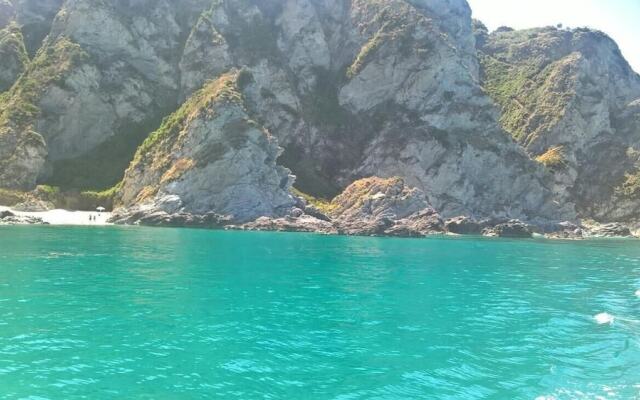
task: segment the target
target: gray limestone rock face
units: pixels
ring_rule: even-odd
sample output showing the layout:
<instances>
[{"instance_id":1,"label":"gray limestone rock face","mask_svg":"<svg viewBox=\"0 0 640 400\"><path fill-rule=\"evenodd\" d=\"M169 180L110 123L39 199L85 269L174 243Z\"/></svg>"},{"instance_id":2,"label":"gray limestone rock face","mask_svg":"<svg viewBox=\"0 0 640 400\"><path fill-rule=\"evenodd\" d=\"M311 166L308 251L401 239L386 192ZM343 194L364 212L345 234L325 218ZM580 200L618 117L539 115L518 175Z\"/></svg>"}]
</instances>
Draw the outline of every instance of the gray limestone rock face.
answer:
<instances>
[{"instance_id":1,"label":"gray limestone rock face","mask_svg":"<svg viewBox=\"0 0 640 400\"><path fill-rule=\"evenodd\" d=\"M249 117L244 109L242 97L237 86L241 73L235 72L224 75L195 94L156 132L149 138L126 173L120 193L122 206L149 213L161 211L170 214L183 213L202 215L212 212L236 223L248 222L262 216L274 216L283 215L297 203L289 192L293 179L288 170L276 164L276 160L281 150L273 136Z\"/></svg>"},{"instance_id":2,"label":"gray limestone rock face","mask_svg":"<svg viewBox=\"0 0 640 400\"><path fill-rule=\"evenodd\" d=\"M14 19L15 15L15 9L11 1L7 0L0 0L0 29L5 27Z\"/></svg>"},{"instance_id":3,"label":"gray limestone rock face","mask_svg":"<svg viewBox=\"0 0 640 400\"><path fill-rule=\"evenodd\" d=\"M35 103L39 110L32 123L33 130L44 138L47 157L36 176L24 176L25 183L38 181L68 184L69 171L86 169L78 166L97 164L112 170L104 181L114 180L146 130L209 80L214 80L233 68L245 68L253 77L241 85L248 116L270 131L285 150L278 161L297 175L299 188L311 194L332 197L361 176L400 176L427 194L429 202L445 216L474 213L518 217L571 218L572 204L557 204L547 187L545 171L508 140L498 126L496 109L477 83L478 71L469 7L463 0L381 1L359 0L249 1L225 0L214 3L192 0L177 5L169 0L107 3L94 0L69 0L56 16L43 49L53 49L62 38L78 45L87 57L38 90Z\"/></svg>"},{"instance_id":4,"label":"gray limestone rock face","mask_svg":"<svg viewBox=\"0 0 640 400\"><path fill-rule=\"evenodd\" d=\"M24 36L27 50L29 54L34 55L40 47L44 39L50 32L52 22L58 12L61 10L64 0L10 0L14 8L14 17L18 25L20 26Z\"/></svg>"},{"instance_id":5,"label":"gray limestone rock face","mask_svg":"<svg viewBox=\"0 0 640 400\"><path fill-rule=\"evenodd\" d=\"M25 48L22 34L19 28L16 24L10 24L3 29L0 29L0 93L6 91L15 83L17 79L24 71L29 60Z\"/></svg>"},{"instance_id":6,"label":"gray limestone rock face","mask_svg":"<svg viewBox=\"0 0 640 400\"><path fill-rule=\"evenodd\" d=\"M479 34L484 39L479 47L483 85L503 110L502 124L533 158L537 160L554 175L553 190L559 198L575 203L579 216L608 221L635 219L639 218L640 200L618 195L626 174L636 174L640 141L640 129L633 121L637 111L632 104L640 97L640 78L626 62L614 41L601 32L584 29L565 30L550 27L520 31L505 31Z\"/></svg>"},{"instance_id":7,"label":"gray limestone rock face","mask_svg":"<svg viewBox=\"0 0 640 400\"><path fill-rule=\"evenodd\" d=\"M254 80L244 88L250 112L278 138L285 151L280 160L297 175L299 188L311 194L331 198L360 176L400 176L427 193L432 204L445 215L470 214L557 218L574 216L572 203L559 204L547 187L549 175L506 137L499 127L497 110L478 84L478 66L468 4L463 1L300 1L239 3L227 0L213 7L192 34L188 48L199 49L186 54L181 64L221 70L231 64L242 65L253 73ZM236 30L247 20L254 21L248 37L260 36L262 51L247 52L246 40ZM185 68L183 72L186 93L204 82L199 69Z\"/></svg>"},{"instance_id":8,"label":"gray limestone rock face","mask_svg":"<svg viewBox=\"0 0 640 400\"><path fill-rule=\"evenodd\" d=\"M166 1L127 1L105 2L94 0L68 0L63 7L58 9L55 1L24 2L19 5L16 18L26 36L28 22L35 23L54 10L50 29L46 31L47 37L30 66L23 81L29 83L31 107L36 111L29 116L31 128L45 139L47 150L46 161L38 171L25 170L24 174L36 173L23 179L30 182L43 181L52 184L75 187L115 184L121 177L136 148L149 133L158 126L161 119L177 107L180 82L178 66L186 36L200 13L209 3L205 1L193 0L177 3ZM50 57L59 52L61 43L71 43L84 54L82 61L53 72ZM15 103L22 85L6 100ZM81 180L74 180L75 175L81 176ZM48 75L56 79L42 79Z\"/></svg>"},{"instance_id":9,"label":"gray limestone rock face","mask_svg":"<svg viewBox=\"0 0 640 400\"><path fill-rule=\"evenodd\" d=\"M0 129L0 178L1 186L5 188L21 190L30 190L36 186L36 179L44 164L47 152L45 143L40 135L32 131L23 132L14 126L5 126Z\"/></svg>"}]
</instances>

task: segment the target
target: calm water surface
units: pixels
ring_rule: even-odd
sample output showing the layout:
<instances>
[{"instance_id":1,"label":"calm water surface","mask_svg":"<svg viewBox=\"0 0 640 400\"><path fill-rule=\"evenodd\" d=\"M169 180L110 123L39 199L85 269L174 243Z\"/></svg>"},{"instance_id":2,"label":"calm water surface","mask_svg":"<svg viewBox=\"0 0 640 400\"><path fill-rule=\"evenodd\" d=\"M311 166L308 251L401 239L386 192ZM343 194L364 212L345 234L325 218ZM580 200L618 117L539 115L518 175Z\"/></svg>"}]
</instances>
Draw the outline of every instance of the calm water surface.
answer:
<instances>
[{"instance_id":1,"label":"calm water surface","mask_svg":"<svg viewBox=\"0 0 640 400\"><path fill-rule=\"evenodd\" d=\"M435 238L426 240L328 237L315 235L131 228L0 227L0 399L342 399L599 399L640 399L640 298L634 294L640 287L640 241L565 242ZM613 324L597 325L592 316L605 311L617 317Z\"/></svg>"}]
</instances>

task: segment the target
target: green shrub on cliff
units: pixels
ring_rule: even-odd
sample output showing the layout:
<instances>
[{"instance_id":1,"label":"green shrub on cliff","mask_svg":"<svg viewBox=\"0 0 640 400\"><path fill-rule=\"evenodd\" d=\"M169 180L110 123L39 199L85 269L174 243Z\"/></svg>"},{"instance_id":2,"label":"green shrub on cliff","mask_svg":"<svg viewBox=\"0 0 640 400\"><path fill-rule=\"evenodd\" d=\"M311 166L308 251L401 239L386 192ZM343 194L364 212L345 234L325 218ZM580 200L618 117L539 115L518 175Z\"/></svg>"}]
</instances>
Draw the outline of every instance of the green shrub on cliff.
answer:
<instances>
[{"instance_id":1,"label":"green shrub on cliff","mask_svg":"<svg viewBox=\"0 0 640 400\"><path fill-rule=\"evenodd\" d=\"M29 64L26 70L12 88L0 100L0 128L7 125L20 130L27 130L38 116L40 111L38 104L40 95L50 84L60 82L71 69L85 60L88 56L79 45L65 37L61 37L52 44L43 47Z\"/></svg>"},{"instance_id":2,"label":"green shrub on cliff","mask_svg":"<svg viewBox=\"0 0 640 400\"><path fill-rule=\"evenodd\" d=\"M359 53L354 61L351 66L348 67L346 74L349 79L353 78L356 75L361 71L369 60L375 53L378 48L381 47L385 39L386 35L383 27L361 48Z\"/></svg>"},{"instance_id":3,"label":"green shrub on cliff","mask_svg":"<svg viewBox=\"0 0 640 400\"><path fill-rule=\"evenodd\" d=\"M571 56L548 65L537 71L537 64L509 64L486 55L481 55L480 59L483 84L485 89L489 95L502 109L501 125L517 140L526 143L531 142L538 134L543 134L556 125L564 115L565 108L574 94L572 82L575 78L574 64L576 60Z\"/></svg>"},{"instance_id":4,"label":"green shrub on cliff","mask_svg":"<svg viewBox=\"0 0 640 400\"><path fill-rule=\"evenodd\" d=\"M48 196L56 196L60 194L60 188L58 187L47 185L39 185L36 190L41 193Z\"/></svg>"},{"instance_id":5,"label":"green shrub on cliff","mask_svg":"<svg viewBox=\"0 0 640 400\"><path fill-rule=\"evenodd\" d=\"M115 197L121 188L122 182L106 190L102 191L84 191L80 193L80 198L83 203L86 204L88 209L90 208L94 209L95 207L100 206L110 209L114 208Z\"/></svg>"},{"instance_id":6,"label":"green shrub on cliff","mask_svg":"<svg viewBox=\"0 0 640 400\"><path fill-rule=\"evenodd\" d=\"M64 190L59 187L46 185L39 185L34 191L29 193L28 195L44 201L52 203L58 208L77 210L92 211L101 206L107 209L112 209L116 193L120 188L120 183L111 188L103 191L88 191Z\"/></svg>"},{"instance_id":7,"label":"green shrub on cliff","mask_svg":"<svg viewBox=\"0 0 640 400\"><path fill-rule=\"evenodd\" d=\"M291 191L293 195L303 198L308 204L314 207L323 213L327 215L331 213L336 207L331 201L324 199L312 196L303 192L299 190L294 187Z\"/></svg>"},{"instance_id":8,"label":"green shrub on cliff","mask_svg":"<svg viewBox=\"0 0 640 400\"><path fill-rule=\"evenodd\" d=\"M417 25L425 22L412 6L404 2L373 0L358 0L353 2L352 6L357 13L367 14L372 17L367 24L363 24L358 28L370 35L369 39L361 48L358 54L346 71L346 76L349 80L356 76L385 44L393 44L395 50L404 55L408 55L413 51L423 53L431 47L430 42L423 40L418 42L414 41L412 36Z\"/></svg>"},{"instance_id":9,"label":"green shrub on cliff","mask_svg":"<svg viewBox=\"0 0 640 400\"><path fill-rule=\"evenodd\" d=\"M566 162L564 153L563 146L556 146L550 148L544 153L540 155L535 158L536 161L542 164L546 167L551 169L558 168L564 166Z\"/></svg>"},{"instance_id":10,"label":"green shrub on cliff","mask_svg":"<svg viewBox=\"0 0 640 400\"><path fill-rule=\"evenodd\" d=\"M630 199L636 199L640 198L640 170L630 173L625 174L624 180L621 185L617 187L615 191L619 196Z\"/></svg>"},{"instance_id":11,"label":"green shrub on cliff","mask_svg":"<svg viewBox=\"0 0 640 400\"><path fill-rule=\"evenodd\" d=\"M18 25L14 21L0 31L0 57L4 57L15 54L19 56L20 60L25 64L29 62L28 57L24 43L24 39L21 31Z\"/></svg>"},{"instance_id":12,"label":"green shrub on cliff","mask_svg":"<svg viewBox=\"0 0 640 400\"><path fill-rule=\"evenodd\" d=\"M185 126L189 121L201 112L216 112L210 109L210 105L214 102L233 102L242 103L242 96L238 87L238 78L244 74L239 71L233 71L223 75L214 81L210 81L201 89L193 95L175 112L164 119L159 129L152 133L142 144L138 149L134 158L132 165L138 164L153 149L162 142L175 137ZM244 79L248 79L245 75Z\"/></svg>"}]
</instances>

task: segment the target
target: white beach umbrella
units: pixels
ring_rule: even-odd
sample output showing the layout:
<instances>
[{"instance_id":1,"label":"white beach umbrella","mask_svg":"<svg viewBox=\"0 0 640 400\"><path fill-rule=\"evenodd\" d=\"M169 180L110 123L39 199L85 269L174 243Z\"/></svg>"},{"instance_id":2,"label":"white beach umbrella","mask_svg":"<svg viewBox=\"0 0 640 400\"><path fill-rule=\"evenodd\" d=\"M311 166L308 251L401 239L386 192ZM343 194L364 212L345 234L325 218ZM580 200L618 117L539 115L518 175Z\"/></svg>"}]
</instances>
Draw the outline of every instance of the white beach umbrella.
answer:
<instances>
[{"instance_id":1,"label":"white beach umbrella","mask_svg":"<svg viewBox=\"0 0 640 400\"><path fill-rule=\"evenodd\" d=\"M104 212L106 209L103 207L98 207L95 209L99 212Z\"/></svg>"}]
</instances>

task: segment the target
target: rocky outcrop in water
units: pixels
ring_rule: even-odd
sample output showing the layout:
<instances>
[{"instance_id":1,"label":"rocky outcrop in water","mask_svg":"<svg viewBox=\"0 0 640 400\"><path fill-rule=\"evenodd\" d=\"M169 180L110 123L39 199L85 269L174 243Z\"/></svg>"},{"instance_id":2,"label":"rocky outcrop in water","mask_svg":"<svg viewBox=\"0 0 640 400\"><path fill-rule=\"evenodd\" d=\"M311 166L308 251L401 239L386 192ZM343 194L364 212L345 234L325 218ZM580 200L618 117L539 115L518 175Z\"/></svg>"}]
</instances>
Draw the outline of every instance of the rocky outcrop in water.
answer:
<instances>
[{"instance_id":1,"label":"rocky outcrop in water","mask_svg":"<svg viewBox=\"0 0 640 400\"><path fill-rule=\"evenodd\" d=\"M0 226L13 225L44 225L46 224L41 218L28 216L23 216L17 215L10 211L5 210L0 212Z\"/></svg>"},{"instance_id":2,"label":"rocky outcrop in water","mask_svg":"<svg viewBox=\"0 0 640 400\"><path fill-rule=\"evenodd\" d=\"M289 192L293 179L285 168L275 163L281 151L272 135L248 116L240 89L243 79L249 79L248 73L235 71L226 74L208 84L194 95L144 142L125 174L119 196L121 205L134 211L145 210L148 215L159 211L170 215L186 213L198 216L213 213L235 222L248 222L262 216L272 216L283 215L297 203Z\"/></svg>"},{"instance_id":3,"label":"rocky outcrop in water","mask_svg":"<svg viewBox=\"0 0 640 400\"><path fill-rule=\"evenodd\" d=\"M632 234L628 226L618 223L609 223L607 224L597 225L591 226L588 235L594 237L631 237Z\"/></svg>"},{"instance_id":4,"label":"rocky outcrop in water","mask_svg":"<svg viewBox=\"0 0 640 400\"><path fill-rule=\"evenodd\" d=\"M330 215L338 228L339 232L346 234L404 236L423 236L434 233L444 232L442 219L429 205L423 192L415 187L410 187L400 178L392 178L384 179L373 177L356 181L332 201Z\"/></svg>"},{"instance_id":5,"label":"rocky outcrop in water","mask_svg":"<svg viewBox=\"0 0 640 400\"><path fill-rule=\"evenodd\" d=\"M445 229L449 232L456 234L467 235L479 235L487 224L482 222L477 221L471 218L464 216L457 217L451 218L445 221Z\"/></svg>"},{"instance_id":6,"label":"rocky outcrop in water","mask_svg":"<svg viewBox=\"0 0 640 400\"><path fill-rule=\"evenodd\" d=\"M503 222L491 227L486 228L481 232L485 236L493 237L520 238L532 238L532 231L530 227L526 224L518 220L509 220L511 221Z\"/></svg>"},{"instance_id":7,"label":"rocky outcrop in water","mask_svg":"<svg viewBox=\"0 0 640 400\"><path fill-rule=\"evenodd\" d=\"M331 234L378 236L420 237L444 232L444 226L441 217L428 205L425 194L418 189L410 187L400 178L384 178L372 177L359 180L347 187L344 192L330 202L321 205L322 211L298 197L298 204L284 216L272 218L265 217L259 218L255 221L238 226L234 225L227 227L231 229L312 232Z\"/></svg>"},{"instance_id":8,"label":"rocky outcrop in water","mask_svg":"<svg viewBox=\"0 0 640 400\"><path fill-rule=\"evenodd\" d=\"M229 225L224 228L232 230L261 231L292 232L322 233L323 234L337 234L338 230L333 223L304 214L299 216L291 215L278 218L261 217L251 222L241 225Z\"/></svg>"}]
</instances>

